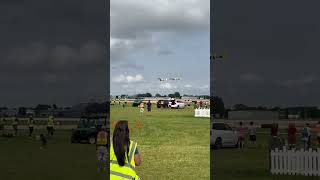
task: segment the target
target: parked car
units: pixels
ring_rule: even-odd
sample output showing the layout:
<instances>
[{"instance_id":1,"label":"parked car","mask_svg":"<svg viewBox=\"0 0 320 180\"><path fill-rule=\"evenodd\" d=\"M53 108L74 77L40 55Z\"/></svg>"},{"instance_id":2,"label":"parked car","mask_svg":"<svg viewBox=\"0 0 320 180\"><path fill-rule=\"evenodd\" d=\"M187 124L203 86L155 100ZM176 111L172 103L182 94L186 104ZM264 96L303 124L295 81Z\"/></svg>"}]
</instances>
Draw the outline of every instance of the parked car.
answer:
<instances>
[{"instance_id":1,"label":"parked car","mask_svg":"<svg viewBox=\"0 0 320 180\"><path fill-rule=\"evenodd\" d=\"M158 100L157 104L157 108L168 108L169 106L168 107L169 103L169 100Z\"/></svg>"},{"instance_id":2,"label":"parked car","mask_svg":"<svg viewBox=\"0 0 320 180\"><path fill-rule=\"evenodd\" d=\"M231 128L228 124L224 123L213 123L211 124L210 133L210 143L211 147L218 149L225 147L238 147L238 136L236 131Z\"/></svg>"},{"instance_id":3,"label":"parked car","mask_svg":"<svg viewBox=\"0 0 320 180\"><path fill-rule=\"evenodd\" d=\"M169 108L172 108L181 109L185 107L185 103L181 102L183 101L170 100L169 104L168 105Z\"/></svg>"},{"instance_id":4,"label":"parked car","mask_svg":"<svg viewBox=\"0 0 320 180\"><path fill-rule=\"evenodd\" d=\"M141 103L142 101L143 103L142 99L135 99L133 102L132 106L134 107L138 107Z\"/></svg>"}]
</instances>

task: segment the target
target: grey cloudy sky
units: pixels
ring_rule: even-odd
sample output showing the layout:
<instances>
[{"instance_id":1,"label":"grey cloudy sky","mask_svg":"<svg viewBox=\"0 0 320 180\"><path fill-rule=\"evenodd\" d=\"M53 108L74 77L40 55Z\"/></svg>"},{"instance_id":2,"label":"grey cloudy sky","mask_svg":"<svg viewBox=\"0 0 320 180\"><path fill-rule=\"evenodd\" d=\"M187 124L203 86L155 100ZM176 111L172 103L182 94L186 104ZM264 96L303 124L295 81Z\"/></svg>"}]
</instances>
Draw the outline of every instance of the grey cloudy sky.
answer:
<instances>
[{"instance_id":1,"label":"grey cloudy sky","mask_svg":"<svg viewBox=\"0 0 320 180\"><path fill-rule=\"evenodd\" d=\"M108 88L107 83L107 65L108 61L106 54L106 45L105 41L107 24L105 1L101 0L96 1L82 0L70 0L66 1L60 0L11 1L6 0L0 2L0 20L1 24L0 33L0 80L1 86L0 101L0 105L13 106L32 105L40 103L56 103L59 105L70 105L81 102L86 102L91 99L102 100L105 96Z\"/></svg>"},{"instance_id":2,"label":"grey cloudy sky","mask_svg":"<svg viewBox=\"0 0 320 180\"><path fill-rule=\"evenodd\" d=\"M320 2L315 0L306 1L290 0L278 1L274 0L262 1L245 0L241 1L231 0L217 0L213 2L213 7L211 23L212 23L213 47L217 53L225 54L225 60L213 63L212 70L214 74L214 80L212 85L215 91L215 95L222 96L227 105L232 105L236 103L243 103L249 105L277 105L284 106L289 105L293 106L298 105L311 105L320 106L320 73L319 69L320 65L319 57L320 37L320 12L318 9Z\"/></svg>"},{"instance_id":3,"label":"grey cloudy sky","mask_svg":"<svg viewBox=\"0 0 320 180\"><path fill-rule=\"evenodd\" d=\"M112 95L144 93L149 92L153 94L157 93L164 94L172 93L178 91L182 94L209 94L210 72L209 62L210 44L210 0L152 0L148 1L144 0L111 0L110 28L111 32L110 42L111 64L111 88L110 90ZM165 78L180 77L181 81L175 81L161 82L156 78Z\"/></svg>"}]
</instances>

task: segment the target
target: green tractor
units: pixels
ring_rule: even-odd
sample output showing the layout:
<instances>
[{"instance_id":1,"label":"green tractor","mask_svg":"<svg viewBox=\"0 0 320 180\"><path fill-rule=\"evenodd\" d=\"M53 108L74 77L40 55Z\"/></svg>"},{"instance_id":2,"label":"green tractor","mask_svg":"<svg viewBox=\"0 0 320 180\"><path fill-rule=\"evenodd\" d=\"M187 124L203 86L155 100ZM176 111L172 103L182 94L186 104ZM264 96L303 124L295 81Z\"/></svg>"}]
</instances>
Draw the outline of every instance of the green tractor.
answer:
<instances>
[{"instance_id":1,"label":"green tractor","mask_svg":"<svg viewBox=\"0 0 320 180\"><path fill-rule=\"evenodd\" d=\"M77 127L76 129L72 129L72 132L71 143L86 143L95 144L96 142L97 132L98 134L99 129L104 123L104 119L100 118L102 117L96 117L85 116L81 117Z\"/></svg>"}]
</instances>

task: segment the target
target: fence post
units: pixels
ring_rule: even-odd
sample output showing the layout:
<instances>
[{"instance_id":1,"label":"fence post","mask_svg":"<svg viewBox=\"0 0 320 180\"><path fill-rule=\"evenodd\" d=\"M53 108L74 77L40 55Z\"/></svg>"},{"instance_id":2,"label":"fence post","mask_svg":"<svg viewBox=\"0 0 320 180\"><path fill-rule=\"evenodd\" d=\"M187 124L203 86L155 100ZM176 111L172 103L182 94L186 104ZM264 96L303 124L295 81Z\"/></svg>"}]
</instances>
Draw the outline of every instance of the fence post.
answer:
<instances>
[{"instance_id":1,"label":"fence post","mask_svg":"<svg viewBox=\"0 0 320 180\"><path fill-rule=\"evenodd\" d=\"M317 156L317 151L316 150L312 150L312 171L313 169L312 174L314 176L316 176L317 168L316 163L317 159L316 154Z\"/></svg>"},{"instance_id":2,"label":"fence post","mask_svg":"<svg viewBox=\"0 0 320 180\"><path fill-rule=\"evenodd\" d=\"M283 151L282 149L283 155L282 153L283 161L283 174L287 174L288 172L288 164L287 160L288 162L288 157L287 150L286 146L283 146Z\"/></svg>"},{"instance_id":3,"label":"fence post","mask_svg":"<svg viewBox=\"0 0 320 180\"><path fill-rule=\"evenodd\" d=\"M270 149L272 150L269 150L269 167L271 174L274 174L274 150Z\"/></svg>"},{"instance_id":4,"label":"fence post","mask_svg":"<svg viewBox=\"0 0 320 180\"><path fill-rule=\"evenodd\" d=\"M317 148L316 162L317 164L316 163L317 170L316 168L317 176L320 176L320 148Z\"/></svg>"}]
</instances>

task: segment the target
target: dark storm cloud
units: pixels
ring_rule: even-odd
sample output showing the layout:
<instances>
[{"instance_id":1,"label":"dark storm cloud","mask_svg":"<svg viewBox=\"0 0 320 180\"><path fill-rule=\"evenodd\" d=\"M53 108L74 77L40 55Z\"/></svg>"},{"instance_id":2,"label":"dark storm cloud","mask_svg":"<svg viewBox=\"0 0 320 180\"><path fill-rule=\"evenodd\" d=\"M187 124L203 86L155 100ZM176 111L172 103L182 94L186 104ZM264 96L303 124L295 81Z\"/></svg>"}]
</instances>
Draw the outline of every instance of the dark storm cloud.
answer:
<instances>
[{"instance_id":1,"label":"dark storm cloud","mask_svg":"<svg viewBox=\"0 0 320 180\"><path fill-rule=\"evenodd\" d=\"M213 1L212 20L212 41L213 48L219 54L225 55L225 60L218 62L214 62L212 70L216 79L212 85L216 95L222 96L228 105L236 103L241 103L253 105L320 105L318 93L320 89L319 81L320 75L319 69L320 65L318 58L320 38L320 21L317 20L320 14L318 10L320 2L316 1L299 1L295 0L277 1L273 0L269 1L259 1L247 0L243 1L225 0ZM253 75L259 75L259 81ZM244 79L244 74L247 74Z\"/></svg>"},{"instance_id":2,"label":"dark storm cloud","mask_svg":"<svg viewBox=\"0 0 320 180\"><path fill-rule=\"evenodd\" d=\"M108 58L106 54L107 22L106 2L101 0L96 1L80 0L70 0L66 1L58 0L40 0L31 2L19 1L0 1L0 20L1 24L0 33L0 76L1 90L0 101L0 105L18 106L21 105L30 105L40 103L55 103L68 105L87 101L92 98L101 100L105 96L108 91L107 81L109 77L107 71Z\"/></svg>"}]
</instances>

